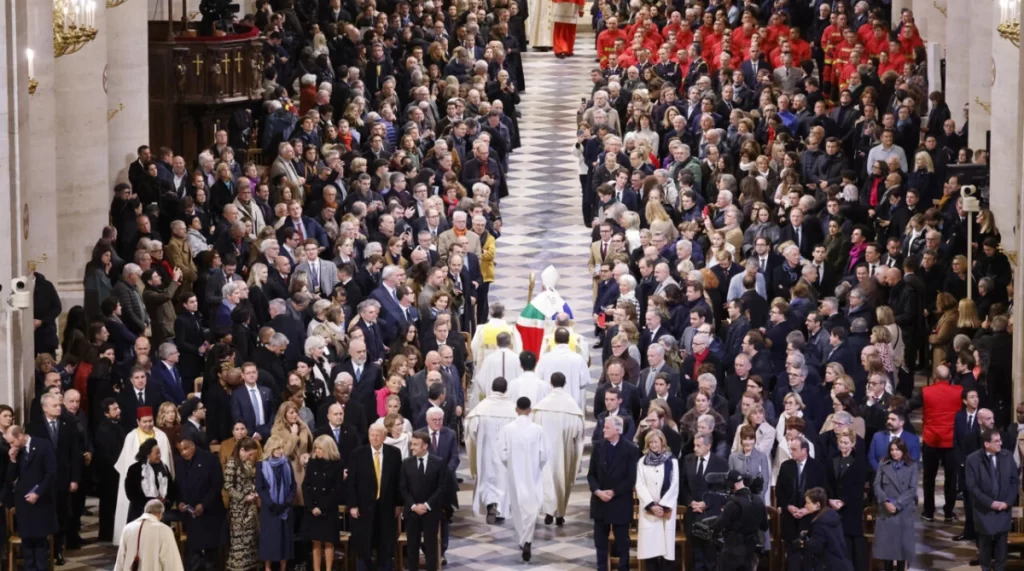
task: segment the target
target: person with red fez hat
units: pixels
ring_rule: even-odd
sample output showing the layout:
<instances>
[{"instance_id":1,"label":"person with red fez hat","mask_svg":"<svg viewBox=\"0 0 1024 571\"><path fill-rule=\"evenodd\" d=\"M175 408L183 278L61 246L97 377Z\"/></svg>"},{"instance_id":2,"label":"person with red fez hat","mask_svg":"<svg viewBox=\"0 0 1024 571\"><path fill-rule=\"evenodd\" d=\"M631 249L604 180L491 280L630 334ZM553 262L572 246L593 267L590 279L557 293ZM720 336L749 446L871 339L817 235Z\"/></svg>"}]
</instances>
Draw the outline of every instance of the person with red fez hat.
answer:
<instances>
[{"instance_id":1,"label":"person with red fez hat","mask_svg":"<svg viewBox=\"0 0 1024 571\"><path fill-rule=\"evenodd\" d=\"M168 494L161 494L159 490L173 490L174 465L172 458L172 448L166 434L155 426L153 408L149 406L140 406L136 408L138 427L126 434L123 447L115 467L119 474L118 502L115 515L113 538L115 544L119 543L123 528L130 520L129 513L135 504L126 493L126 478L130 472L133 476L133 486L144 491L146 496L168 498ZM154 469L138 465L141 450L148 452L141 464L163 464ZM155 452L153 444L146 445L149 440L155 440L159 452ZM144 506L145 500L139 505Z\"/></svg>"}]
</instances>

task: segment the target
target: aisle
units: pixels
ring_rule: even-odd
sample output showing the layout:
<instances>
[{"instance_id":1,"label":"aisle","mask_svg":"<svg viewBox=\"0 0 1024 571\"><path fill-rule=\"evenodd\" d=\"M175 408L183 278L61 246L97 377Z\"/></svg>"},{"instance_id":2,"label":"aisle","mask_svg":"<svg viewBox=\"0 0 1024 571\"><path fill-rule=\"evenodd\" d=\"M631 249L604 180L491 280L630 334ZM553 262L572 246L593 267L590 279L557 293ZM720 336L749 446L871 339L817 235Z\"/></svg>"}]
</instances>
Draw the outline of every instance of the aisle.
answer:
<instances>
[{"instance_id":1,"label":"aisle","mask_svg":"<svg viewBox=\"0 0 1024 571\"><path fill-rule=\"evenodd\" d=\"M576 314L577 331L593 341L591 278L587 270L591 232L582 225L579 181L575 158L570 154L576 131L576 113L580 97L590 93L589 70L595 65L592 33L580 34L576 42L576 57L560 60L549 53L526 53L523 58L528 91L522 95L520 128L523 146L512 155L509 179L510 196L502 201L503 233L498 242L496 281L491 290L491 301L501 301L508 309L510 322L525 305L530 271L537 272L536 292L540 291L540 271L553 264L562 275L557 289ZM568 570L593 569L594 561L586 470L590 446L571 498L566 524L561 528L538 521L531 564L523 563L511 521L492 526L471 513L473 485L465 453L458 474L464 479L459 496L461 508L452 524L447 570L553 569ZM590 435L595 425L590 411L594 384L588 392L587 430ZM600 353L594 350L592 372L598 377Z\"/></svg>"}]
</instances>

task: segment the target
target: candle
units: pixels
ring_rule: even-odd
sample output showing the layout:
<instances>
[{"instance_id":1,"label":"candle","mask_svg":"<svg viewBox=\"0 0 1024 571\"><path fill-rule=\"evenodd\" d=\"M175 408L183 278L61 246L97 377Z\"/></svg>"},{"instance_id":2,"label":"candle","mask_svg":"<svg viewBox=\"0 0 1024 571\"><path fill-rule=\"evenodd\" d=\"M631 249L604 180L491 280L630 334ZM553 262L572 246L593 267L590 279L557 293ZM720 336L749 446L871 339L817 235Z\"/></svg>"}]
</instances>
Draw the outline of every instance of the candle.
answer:
<instances>
[{"instance_id":1,"label":"candle","mask_svg":"<svg viewBox=\"0 0 1024 571\"><path fill-rule=\"evenodd\" d=\"M25 49L25 54L27 61L28 77L33 79L34 75L34 51L30 48Z\"/></svg>"},{"instance_id":2,"label":"candle","mask_svg":"<svg viewBox=\"0 0 1024 571\"><path fill-rule=\"evenodd\" d=\"M68 27L68 10L67 6L64 6L63 11L63 19L62 21L64 30L66 31Z\"/></svg>"},{"instance_id":3,"label":"candle","mask_svg":"<svg viewBox=\"0 0 1024 571\"><path fill-rule=\"evenodd\" d=\"M95 14L96 6L94 1L90 0L87 5L87 21L89 27L95 27Z\"/></svg>"}]
</instances>

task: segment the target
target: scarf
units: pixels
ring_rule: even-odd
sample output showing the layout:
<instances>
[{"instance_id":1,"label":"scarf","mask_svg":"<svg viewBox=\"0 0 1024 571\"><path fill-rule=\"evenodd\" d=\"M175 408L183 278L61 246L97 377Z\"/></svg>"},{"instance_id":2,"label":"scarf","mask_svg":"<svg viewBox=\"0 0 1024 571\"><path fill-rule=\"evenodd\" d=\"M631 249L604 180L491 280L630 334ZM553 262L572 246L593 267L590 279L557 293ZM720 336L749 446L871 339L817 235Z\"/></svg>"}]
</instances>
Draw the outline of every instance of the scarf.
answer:
<instances>
[{"instance_id":1,"label":"scarf","mask_svg":"<svg viewBox=\"0 0 1024 571\"><path fill-rule=\"evenodd\" d=\"M644 458L644 465L649 466L659 466L669 461L672 457L670 451L664 451L660 454L649 452Z\"/></svg>"},{"instance_id":2,"label":"scarf","mask_svg":"<svg viewBox=\"0 0 1024 571\"><path fill-rule=\"evenodd\" d=\"M873 181L870 192L869 197L869 206L874 207L878 206L879 200L879 194L878 190L883 181L882 177L876 177Z\"/></svg>"},{"instance_id":3,"label":"scarf","mask_svg":"<svg viewBox=\"0 0 1024 571\"><path fill-rule=\"evenodd\" d=\"M268 482L269 492L271 500L274 504L286 506L289 502L287 497L288 491L291 487L292 483L292 474L287 456L280 457L271 457L263 461L262 466L262 472L264 479ZM282 520L287 519L290 510L284 509L277 517Z\"/></svg>"},{"instance_id":4,"label":"scarf","mask_svg":"<svg viewBox=\"0 0 1024 571\"><path fill-rule=\"evenodd\" d=\"M699 376L698 372L701 366L709 354L709 350L705 349L704 351L699 353L695 352L693 355L695 360L694 369L693 375L695 378Z\"/></svg>"},{"instance_id":5,"label":"scarf","mask_svg":"<svg viewBox=\"0 0 1024 571\"><path fill-rule=\"evenodd\" d=\"M169 479L166 466L162 462L155 467L147 461L142 466L141 472L142 480L141 486L143 491L147 498L166 498Z\"/></svg>"}]
</instances>

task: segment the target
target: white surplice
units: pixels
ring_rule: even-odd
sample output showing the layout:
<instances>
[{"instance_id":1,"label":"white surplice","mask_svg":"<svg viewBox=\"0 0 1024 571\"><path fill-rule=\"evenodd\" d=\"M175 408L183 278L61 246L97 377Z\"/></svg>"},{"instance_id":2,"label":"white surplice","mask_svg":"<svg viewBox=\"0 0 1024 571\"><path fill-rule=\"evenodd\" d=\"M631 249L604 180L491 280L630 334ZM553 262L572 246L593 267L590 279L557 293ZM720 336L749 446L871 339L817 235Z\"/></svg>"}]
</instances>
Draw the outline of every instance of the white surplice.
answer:
<instances>
[{"instance_id":1,"label":"white surplice","mask_svg":"<svg viewBox=\"0 0 1024 571\"><path fill-rule=\"evenodd\" d=\"M512 350L517 354L522 351L522 341L518 330L503 319L491 317L487 323L478 326L471 341L470 347L474 363L480 364L492 353L498 350L496 343L497 333L506 332L512 336Z\"/></svg>"},{"instance_id":2,"label":"white surplice","mask_svg":"<svg viewBox=\"0 0 1024 571\"><path fill-rule=\"evenodd\" d=\"M122 532L114 536L121 540L114 566L114 571L129 571L137 554L140 560L140 570L180 571L184 569L174 533L170 527L160 521L153 515L146 513L136 520L126 525Z\"/></svg>"},{"instance_id":3,"label":"white surplice","mask_svg":"<svg viewBox=\"0 0 1024 571\"><path fill-rule=\"evenodd\" d=\"M549 458L549 445L542 427L533 423L529 416L522 415L499 431L498 447L501 460L506 464L508 479L508 493L510 504L510 516L521 548L526 543L532 543L536 521L541 512L543 499L543 468Z\"/></svg>"},{"instance_id":4,"label":"white surplice","mask_svg":"<svg viewBox=\"0 0 1024 571\"><path fill-rule=\"evenodd\" d=\"M585 410L584 398L585 394L584 388L592 382L588 365L585 359L577 353L572 351L567 344L559 344L551 351L542 355L538 363L536 371L539 377L546 382L550 383L551 373L560 372L566 376L566 390L574 399L581 410Z\"/></svg>"},{"instance_id":5,"label":"white surplice","mask_svg":"<svg viewBox=\"0 0 1024 571\"><path fill-rule=\"evenodd\" d=\"M526 28L528 42L533 47L553 47L554 15L554 4L549 0L529 0L529 16L526 23Z\"/></svg>"},{"instance_id":6,"label":"white surplice","mask_svg":"<svg viewBox=\"0 0 1024 571\"><path fill-rule=\"evenodd\" d=\"M486 516L488 504L497 504L497 516L506 518L509 513L509 499L507 491L507 472L498 450L498 436L502 428L515 420L517 415L514 405L504 393L494 393L470 411L466 418L466 445L472 475L476 482L473 499L474 513Z\"/></svg>"},{"instance_id":7,"label":"white surplice","mask_svg":"<svg viewBox=\"0 0 1024 571\"><path fill-rule=\"evenodd\" d=\"M494 379L500 376L507 380L518 377L522 372L518 354L507 348L503 348L491 353L477 369L474 375L473 385L467 398L467 404L470 409L474 408L480 400L492 394L492 384Z\"/></svg>"},{"instance_id":8,"label":"white surplice","mask_svg":"<svg viewBox=\"0 0 1024 571\"><path fill-rule=\"evenodd\" d=\"M645 457L641 457L638 464L635 488L640 508L638 526L638 540L637 555L638 559L661 557L673 562L675 554L676 529L676 515L679 479L679 466L675 457L658 466L645 466ZM663 520L643 509L652 502L672 511L670 517ZM671 463L671 474L667 488L665 486L666 466Z\"/></svg>"},{"instance_id":9,"label":"white surplice","mask_svg":"<svg viewBox=\"0 0 1024 571\"><path fill-rule=\"evenodd\" d=\"M570 394L563 388L553 388L549 394L533 407L533 422L543 429L551 449L551 457L544 468L544 497L543 508L545 514L564 518L571 490L574 484L582 462L585 438L584 413Z\"/></svg>"},{"instance_id":10,"label":"white surplice","mask_svg":"<svg viewBox=\"0 0 1024 571\"><path fill-rule=\"evenodd\" d=\"M135 429L126 434L125 441L115 467L119 474L119 488L115 517L113 535L113 544L118 545L123 530L127 523L127 519L130 503L125 493L125 477L128 470L136 461L135 457L139 450L143 441L139 437L139 430ZM173 478L174 475L174 463L172 453L172 448L165 433L159 429L154 427L155 437L161 452L161 460L168 468Z\"/></svg>"},{"instance_id":11,"label":"white surplice","mask_svg":"<svg viewBox=\"0 0 1024 571\"><path fill-rule=\"evenodd\" d=\"M540 378L535 371L526 371L521 375L509 381L507 394L510 402L515 403L519 397L525 397L529 398L532 406L539 402L550 392L551 388L550 384L545 380Z\"/></svg>"},{"instance_id":12,"label":"white surplice","mask_svg":"<svg viewBox=\"0 0 1024 571\"><path fill-rule=\"evenodd\" d=\"M589 363L590 361L590 350L589 343L585 336L579 334L574 331L570 331L570 337L569 346ZM557 345L554 341L554 331L545 335L541 345L541 357L556 347Z\"/></svg>"}]
</instances>

